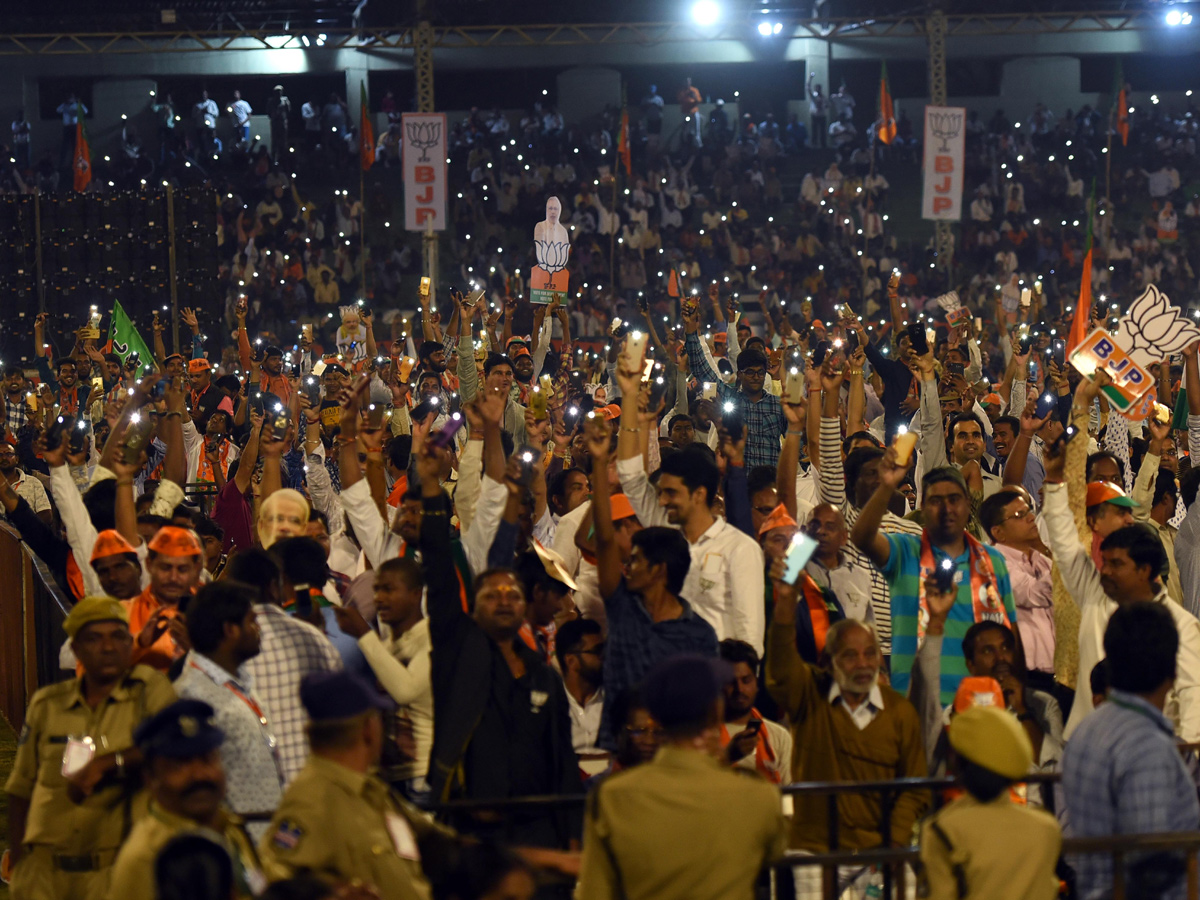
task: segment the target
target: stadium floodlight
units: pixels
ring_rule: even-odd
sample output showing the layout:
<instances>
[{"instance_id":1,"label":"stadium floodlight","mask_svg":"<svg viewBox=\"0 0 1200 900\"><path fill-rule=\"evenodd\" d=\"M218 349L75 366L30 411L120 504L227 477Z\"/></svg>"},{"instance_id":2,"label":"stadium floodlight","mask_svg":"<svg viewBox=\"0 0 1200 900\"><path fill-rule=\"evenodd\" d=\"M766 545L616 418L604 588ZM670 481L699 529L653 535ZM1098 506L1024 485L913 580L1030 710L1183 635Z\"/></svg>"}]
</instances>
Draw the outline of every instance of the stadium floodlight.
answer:
<instances>
[{"instance_id":1,"label":"stadium floodlight","mask_svg":"<svg viewBox=\"0 0 1200 900\"><path fill-rule=\"evenodd\" d=\"M720 6L713 0L697 0L691 8L691 14L694 21L701 26L708 26L713 25L720 19Z\"/></svg>"},{"instance_id":2,"label":"stadium floodlight","mask_svg":"<svg viewBox=\"0 0 1200 900\"><path fill-rule=\"evenodd\" d=\"M759 34L765 37L770 36L772 32L772 27L770 22L766 21L761 21L758 26L758 30Z\"/></svg>"},{"instance_id":3,"label":"stadium floodlight","mask_svg":"<svg viewBox=\"0 0 1200 900\"><path fill-rule=\"evenodd\" d=\"M1165 16L1165 22L1169 27L1174 27L1191 24L1192 16L1188 11L1177 9L1170 9Z\"/></svg>"},{"instance_id":4,"label":"stadium floodlight","mask_svg":"<svg viewBox=\"0 0 1200 900\"><path fill-rule=\"evenodd\" d=\"M773 34L778 35L781 33L783 27L781 23L776 22L773 27Z\"/></svg>"}]
</instances>

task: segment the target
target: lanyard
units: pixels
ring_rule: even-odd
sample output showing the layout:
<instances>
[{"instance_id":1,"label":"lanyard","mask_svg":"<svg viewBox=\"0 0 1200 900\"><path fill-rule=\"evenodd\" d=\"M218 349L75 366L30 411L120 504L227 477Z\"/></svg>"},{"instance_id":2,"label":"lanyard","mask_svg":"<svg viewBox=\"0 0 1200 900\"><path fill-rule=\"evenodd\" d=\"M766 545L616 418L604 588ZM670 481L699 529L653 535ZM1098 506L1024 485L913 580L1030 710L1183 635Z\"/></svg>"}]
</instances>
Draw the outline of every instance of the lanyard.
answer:
<instances>
[{"instance_id":1,"label":"lanyard","mask_svg":"<svg viewBox=\"0 0 1200 900\"><path fill-rule=\"evenodd\" d=\"M276 768L282 784L282 776L279 770L278 748L276 739L269 729L269 723L258 703L239 689L231 681L225 681L223 686L242 701L257 717L266 743L276 764ZM189 666L198 671L215 682L212 676L194 662L189 660Z\"/></svg>"}]
</instances>

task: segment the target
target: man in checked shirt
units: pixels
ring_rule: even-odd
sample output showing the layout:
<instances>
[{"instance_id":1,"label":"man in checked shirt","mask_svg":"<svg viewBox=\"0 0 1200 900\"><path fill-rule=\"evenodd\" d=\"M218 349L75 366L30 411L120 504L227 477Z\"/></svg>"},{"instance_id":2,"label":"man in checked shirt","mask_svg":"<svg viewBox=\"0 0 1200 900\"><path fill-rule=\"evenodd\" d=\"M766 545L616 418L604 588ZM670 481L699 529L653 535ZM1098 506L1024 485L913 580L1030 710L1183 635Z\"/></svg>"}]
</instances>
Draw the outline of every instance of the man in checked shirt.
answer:
<instances>
[{"instance_id":1,"label":"man in checked shirt","mask_svg":"<svg viewBox=\"0 0 1200 900\"><path fill-rule=\"evenodd\" d=\"M27 421L27 382L23 368L16 365L8 365L3 372L3 398L6 432L15 439Z\"/></svg>"},{"instance_id":2,"label":"man in checked shirt","mask_svg":"<svg viewBox=\"0 0 1200 900\"><path fill-rule=\"evenodd\" d=\"M758 466L776 467L781 450L780 439L787 429L787 422L779 397L764 390L768 360L763 352L754 347L742 351L737 357L737 369L740 388L725 384L712 369L701 348L698 332L700 313L683 311L687 352L692 373L698 380L716 385L722 405L720 412L738 413L743 421L746 435L745 464L749 469Z\"/></svg>"}]
</instances>

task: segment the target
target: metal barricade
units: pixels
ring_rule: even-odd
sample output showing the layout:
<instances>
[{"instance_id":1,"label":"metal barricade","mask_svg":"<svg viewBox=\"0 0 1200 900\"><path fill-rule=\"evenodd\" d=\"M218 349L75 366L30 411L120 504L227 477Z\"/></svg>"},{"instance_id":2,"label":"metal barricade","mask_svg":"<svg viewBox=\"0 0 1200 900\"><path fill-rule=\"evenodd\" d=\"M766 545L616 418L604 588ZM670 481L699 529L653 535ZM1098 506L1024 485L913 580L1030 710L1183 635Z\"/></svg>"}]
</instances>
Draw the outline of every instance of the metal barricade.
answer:
<instances>
[{"instance_id":1,"label":"metal barricade","mask_svg":"<svg viewBox=\"0 0 1200 900\"><path fill-rule=\"evenodd\" d=\"M22 726L28 701L38 688L62 679L66 674L59 667L59 651L65 636L61 626L71 604L45 565L21 539L16 530L6 523L0 523L0 713L17 731Z\"/></svg>"}]
</instances>

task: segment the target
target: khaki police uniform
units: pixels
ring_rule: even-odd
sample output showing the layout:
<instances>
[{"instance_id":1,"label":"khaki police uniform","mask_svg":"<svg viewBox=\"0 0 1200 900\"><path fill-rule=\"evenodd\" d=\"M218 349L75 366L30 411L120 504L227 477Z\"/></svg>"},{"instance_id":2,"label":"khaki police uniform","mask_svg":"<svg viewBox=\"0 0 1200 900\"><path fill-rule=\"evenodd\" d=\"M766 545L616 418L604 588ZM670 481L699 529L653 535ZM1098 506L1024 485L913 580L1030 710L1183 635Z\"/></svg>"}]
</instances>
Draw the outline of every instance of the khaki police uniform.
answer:
<instances>
[{"instance_id":1,"label":"khaki police uniform","mask_svg":"<svg viewBox=\"0 0 1200 900\"><path fill-rule=\"evenodd\" d=\"M373 886L383 900L430 900L433 894L423 870L418 842L425 851L436 850L438 842L457 843L457 837L396 796L381 779L357 772L315 753L288 787L259 849L263 862L283 879L305 870L333 884L358 880Z\"/></svg>"},{"instance_id":2,"label":"khaki police uniform","mask_svg":"<svg viewBox=\"0 0 1200 900\"><path fill-rule=\"evenodd\" d=\"M93 710L84 699L80 678L44 687L33 696L19 740L15 763L4 788L8 794L31 802L24 837L25 853L12 874L11 893L14 900L97 900L105 895L111 867L123 838L146 808L144 792L134 791L115 780L106 779L79 805L68 798L66 778L62 775L63 755L70 739L92 738L97 756L131 749L137 724L175 700L175 693L167 678L147 666L132 667L104 701Z\"/></svg>"},{"instance_id":3,"label":"khaki police uniform","mask_svg":"<svg viewBox=\"0 0 1200 900\"><path fill-rule=\"evenodd\" d=\"M701 900L708 897L724 900L753 900L755 881L763 867L781 858L787 842L780 794L776 788L755 774L734 772L703 752L665 745L651 762L611 776L589 795L584 827L583 856L576 900Z\"/></svg>"},{"instance_id":4,"label":"khaki police uniform","mask_svg":"<svg viewBox=\"0 0 1200 900\"><path fill-rule=\"evenodd\" d=\"M147 814L136 825L118 854L113 868L108 894L109 900L157 900L155 861L161 849L175 836L189 832L210 832L191 819L172 814L151 802ZM252 843L245 831L240 818L222 808L217 832L226 842L233 865L236 897L241 900L255 897L266 887L267 881Z\"/></svg>"},{"instance_id":5,"label":"khaki police uniform","mask_svg":"<svg viewBox=\"0 0 1200 900\"><path fill-rule=\"evenodd\" d=\"M920 841L921 870L918 882L918 896L937 900L1052 900L1058 895L1059 883L1055 870L1063 841L1057 821L1048 813L1013 804L1005 790L994 800L984 803L966 794L922 822Z\"/></svg>"}]
</instances>

